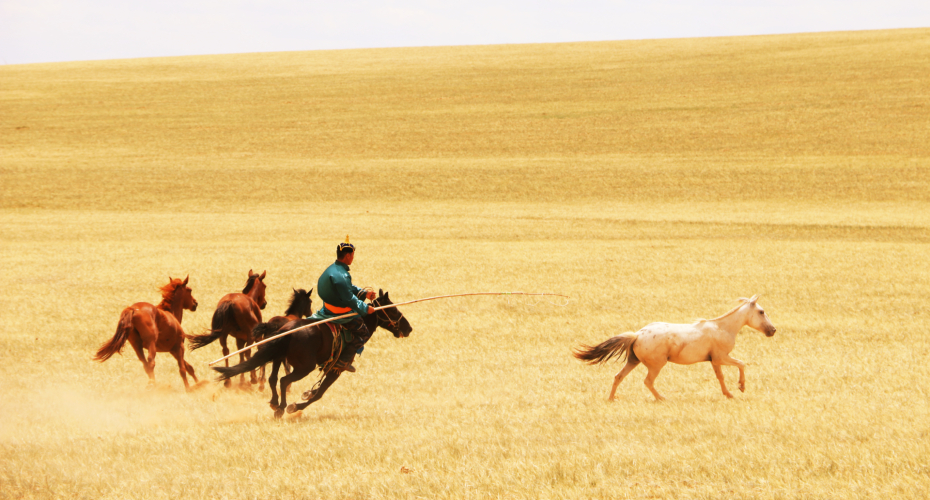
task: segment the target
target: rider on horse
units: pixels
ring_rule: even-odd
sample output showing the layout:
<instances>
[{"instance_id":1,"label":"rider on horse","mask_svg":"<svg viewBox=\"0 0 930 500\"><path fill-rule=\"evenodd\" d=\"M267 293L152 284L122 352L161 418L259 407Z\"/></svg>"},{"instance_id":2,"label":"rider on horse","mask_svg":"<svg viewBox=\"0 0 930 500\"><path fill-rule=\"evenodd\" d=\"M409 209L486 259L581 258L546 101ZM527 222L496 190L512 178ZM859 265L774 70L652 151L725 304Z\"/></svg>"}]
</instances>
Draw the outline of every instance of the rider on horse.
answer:
<instances>
[{"instance_id":1,"label":"rider on horse","mask_svg":"<svg viewBox=\"0 0 930 500\"><path fill-rule=\"evenodd\" d=\"M364 344L372 337L362 318L375 310L362 300L366 299L373 300L376 296L374 291L359 288L353 285L349 266L353 261L355 248L349 241L348 235L345 243L340 243L337 248L337 260L325 270L318 280L317 291L325 305L312 316L317 319L326 319L354 312L356 316L332 321L342 326L343 330L350 334L349 338L344 338L345 343L340 358L333 368L337 370L353 372L356 371L352 364L356 354L362 352Z\"/></svg>"}]
</instances>

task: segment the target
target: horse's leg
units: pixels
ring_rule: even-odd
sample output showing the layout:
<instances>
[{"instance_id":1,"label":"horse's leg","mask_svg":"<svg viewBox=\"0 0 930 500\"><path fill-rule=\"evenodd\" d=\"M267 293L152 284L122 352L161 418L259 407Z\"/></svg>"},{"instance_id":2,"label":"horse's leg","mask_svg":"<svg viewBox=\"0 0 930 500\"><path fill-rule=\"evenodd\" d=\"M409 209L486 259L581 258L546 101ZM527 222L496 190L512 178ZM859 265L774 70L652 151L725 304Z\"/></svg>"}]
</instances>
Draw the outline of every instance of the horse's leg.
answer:
<instances>
[{"instance_id":1,"label":"horse's leg","mask_svg":"<svg viewBox=\"0 0 930 500\"><path fill-rule=\"evenodd\" d=\"M170 352L175 359L177 360L181 377L185 386L186 391L190 393L190 386L187 377L187 368L186 363L184 359L184 353L183 342L178 349L177 347Z\"/></svg>"},{"instance_id":2,"label":"horse's leg","mask_svg":"<svg viewBox=\"0 0 930 500\"><path fill-rule=\"evenodd\" d=\"M281 403L275 412L275 418L280 418L283 414L286 407L287 407L286 396L288 386L293 382L301 379L310 373L315 366L311 366L299 369L295 368L293 372L281 378L280 385L280 395Z\"/></svg>"},{"instance_id":3,"label":"horse's leg","mask_svg":"<svg viewBox=\"0 0 930 500\"><path fill-rule=\"evenodd\" d=\"M744 372L745 364L741 361L737 359L730 357L729 354L724 354L720 356L719 363L723 365L737 366L739 371L739 388L741 392L745 392L745 376Z\"/></svg>"},{"instance_id":4,"label":"horse's leg","mask_svg":"<svg viewBox=\"0 0 930 500\"><path fill-rule=\"evenodd\" d=\"M259 378L257 375L258 369L254 369L249 372L250 374L250 384L254 385L255 384L259 383ZM246 361L250 360L252 356L251 349L243 352L240 356ZM253 343L251 340L242 340L240 349L244 347ZM264 378L264 366L262 366L261 371L261 377ZM250 333L249 334L249 338L251 338ZM250 332L251 330L246 331ZM237 344L239 343L237 340Z\"/></svg>"},{"instance_id":5,"label":"horse's leg","mask_svg":"<svg viewBox=\"0 0 930 500\"><path fill-rule=\"evenodd\" d=\"M237 350L241 350L245 347L246 341L236 337ZM240 374L240 388L244 388L248 386L247 385L245 379L245 373ZM246 354L244 351L239 354L240 364L247 361ZM251 371L252 382L254 383L254 371L255 370Z\"/></svg>"},{"instance_id":6,"label":"horse's leg","mask_svg":"<svg viewBox=\"0 0 930 500\"><path fill-rule=\"evenodd\" d=\"M194 380L195 383L198 383L199 381L191 364L189 363L185 360L185 364L187 372Z\"/></svg>"},{"instance_id":7,"label":"horse's leg","mask_svg":"<svg viewBox=\"0 0 930 500\"><path fill-rule=\"evenodd\" d=\"M326 374L326 375L320 386L317 390L310 392L310 397L306 402L295 405L295 411L302 410L311 404L321 399L324 394L331 385L338 379L341 374L341 371L332 370Z\"/></svg>"},{"instance_id":8,"label":"horse's leg","mask_svg":"<svg viewBox=\"0 0 930 500\"><path fill-rule=\"evenodd\" d=\"M154 372L149 368L143 348L141 339L138 333L134 330L130 334L128 340L140 361L143 365L144 369L150 380L150 384L154 383Z\"/></svg>"},{"instance_id":9,"label":"horse's leg","mask_svg":"<svg viewBox=\"0 0 930 500\"><path fill-rule=\"evenodd\" d=\"M228 334L223 334L219 337L219 341L222 348L223 356L225 357L229 355L229 349L227 345L227 340ZM231 380L227 378L224 382L224 387L229 388L231 385ZM225 365L228 369L229 365L229 358L225 358Z\"/></svg>"},{"instance_id":10,"label":"horse's leg","mask_svg":"<svg viewBox=\"0 0 930 500\"><path fill-rule=\"evenodd\" d=\"M635 367L639 365L640 361L638 360L628 359L627 363L615 377L613 385L608 400L612 401L616 400L615 393L619 385L622 381Z\"/></svg>"},{"instance_id":11,"label":"horse's leg","mask_svg":"<svg viewBox=\"0 0 930 500\"><path fill-rule=\"evenodd\" d=\"M726 386L723 373L720 365L713 361L712 360L712 365L716 376L720 384L723 394L728 398L732 398L733 396L728 390Z\"/></svg>"},{"instance_id":12,"label":"horse's leg","mask_svg":"<svg viewBox=\"0 0 930 500\"><path fill-rule=\"evenodd\" d=\"M272 409L277 410L278 408L278 396L277 389L276 385L278 381L278 371L281 363L277 358L273 362L271 372L268 381L269 388L272 394L272 399L268 402Z\"/></svg>"},{"instance_id":13,"label":"horse's leg","mask_svg":"<svg viewBox=\"0 0 930 500\"><path fill-rule=\"evenodd\" d=\"M149 377L149 384L154 386L155 380L154 372L155 364L155 359L157 348L156 344L159 334L157 325L152 317L147 314L134 314L132 319L133 325L133 334L130 334L130 342L135 342L133 345L145 368L146 372ZM142 355L142 349L148 350L147 355ZM138 343L139 347L137 349L135 343Z\"/></svg>"},{"instance_id":14,"label":"horse's leg","mask_svg":"<svg viewBox=\"0 0 930 500\"><path fill-rule=\"evenodd\" d=\"M647 377L645 378L644 383L653 394L656 400L666 400L654 387L654 382L659 373L666 363L668 359L661 359L656 361L652 361L652 365L648 362L644 361L648 371Z\"/></svg>"},{"instance_id":15,"label":"horse's leg","mask_svg":"<svg viewBox=\"0 0 930 500\"><path fill-rule=\"evenodd\" d=\"M147 363L149 371L150 383L154 385L155 381L154 373L155 365L155 360L157 349L156 341L153 337L149 342L144 344L144 346L147 351Z\"/></svg>"}]
</instances>

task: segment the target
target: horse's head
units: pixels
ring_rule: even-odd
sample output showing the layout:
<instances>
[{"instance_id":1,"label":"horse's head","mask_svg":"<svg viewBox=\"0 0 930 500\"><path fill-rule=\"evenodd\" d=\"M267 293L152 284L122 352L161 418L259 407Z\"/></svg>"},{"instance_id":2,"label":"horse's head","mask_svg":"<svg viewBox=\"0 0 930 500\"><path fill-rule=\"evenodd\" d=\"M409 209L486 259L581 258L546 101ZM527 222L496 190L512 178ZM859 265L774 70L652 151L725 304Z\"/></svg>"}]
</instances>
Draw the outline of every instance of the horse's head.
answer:
<instances>
[{"instance_id":1,"label":"horse's head","mask_svg":"<svg viewBox=\"0 0 930 500\"><path fill-rule=\"evenodd\" d=\"M390 307L375 312L377 320L377 325L390 331L396 338L407 337L412 331L412 327L402 313L395 307ZM372 301L372 305L376 307L387 306L393 304L388 294L379 289L378 297Z\"/></svg>"},{"instance_id":2,"label":"horse's head","mask_svg":"<svg viewBox=\"0 0 930 500\"><path fill-rule=\"evenodd\" d=\"M250 269L247 283L242 293L249 295L259 306L261 310L265 309L267 302L265 296L266 285L262 282L266 274L265 270L260 276L254 272Z\"/></svg>"},{"instance_id":3,"label":"horse's head","mask_svg":"<svg viewBox=\"0 0 930 500\"><path fill-rule=\"evenodd\" d=\"M308 292L302 289L294 289L290 304L285 313L285 316L297 316L301 318L307 317L313 314L312 305L312 300L311 296L313 289Z\"/></svg>"},{"instance_id":4,"label":"horse's head","mask_svg":"<svg viewBox=\"0 0 930 500\"><path fill-rule=\"evenodd\" d=\"M180 302L182 309L196 311L198 304L197 300L193 297L191 288L187 286L189 282L189 274L184 280L176 279L169 277L169 283L166 287L166 293L163 293L163 300L172 302L176 300Z\"/></svg>"},{"instance_id":5,"label":"horse's head","mask_svg":"<svg viewBox=\"0 0 930 500\"><path fill-rule=\"evenodd\" d=\"M749 299L745 299L745 307L749 308L747 319L747 325L752 328L765 334L769 337L775 336L776 328L770 321L762 307L757 304L758 297L760 296L756 295Z\"/></svg>"}]
</instances>

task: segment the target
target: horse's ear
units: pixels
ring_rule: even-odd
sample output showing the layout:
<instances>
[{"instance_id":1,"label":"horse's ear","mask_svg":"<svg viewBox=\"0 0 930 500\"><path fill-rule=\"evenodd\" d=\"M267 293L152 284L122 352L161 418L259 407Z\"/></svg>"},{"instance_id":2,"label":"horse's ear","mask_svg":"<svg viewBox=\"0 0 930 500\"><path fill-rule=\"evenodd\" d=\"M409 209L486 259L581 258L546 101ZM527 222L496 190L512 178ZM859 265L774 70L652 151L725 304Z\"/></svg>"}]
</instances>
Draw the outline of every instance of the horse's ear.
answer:
<instances>
[{"instance_id":1,"label":"horse's ear","mask_svg":"<svg viewBox=\"0 0 930 500\"><path fill-rule=\"evenodd\" d=\"M750 304L755 305L760 296L758 294L756 295L749 299Z\"/></svg>"},{"instance_id":2,"label":"horse's ear","mask_svg":"<svg viewBox=\"0 0 930 500\"><path fill-rule=\"evenodd\" d=\"M186 278L184 280L182 284L186 286L188 284L189 280L189 273Z\"/></svg>"},{"instance_id":3,"label":"horse's ear","mask_svg":"<svg viewBox=\"0 0 930 500\"><path fill-rule=\"evenodd\" d=\"M264 279L266 275L266 271L263 271L263 272L259 278L261 280L263 280Z\"/></svg>"},{"instance_id":4,"label":"horse's ear","mask_svg":"<svg viewBox=\"0 0 930 500\"><path fill-rule=\"evenodd\" d=\"M378 292L379 296L380 297L384 296L384 293L382 289L380 287Z\"/></svg>"},{"instance_id":5,"label":"horse's ear","mask_svg":"<svg viewBox=\"0 0 930 500\"><path fill-rule=\"evenodd\" d=\"M249 278L250 277L253 276L253 271L251 268L248 273Z\"/></svg>"},{"instance_id":6,"label":"horse's ear","mask_svg":"<svg viewBox=\"0 0 930 500\"><path fill-rule=\"evenodd\" d=\"M307 295L310 296L311 296L313 292L313 288L312 287L308 293L307 291Z\"/></svg>"}]
</instances>

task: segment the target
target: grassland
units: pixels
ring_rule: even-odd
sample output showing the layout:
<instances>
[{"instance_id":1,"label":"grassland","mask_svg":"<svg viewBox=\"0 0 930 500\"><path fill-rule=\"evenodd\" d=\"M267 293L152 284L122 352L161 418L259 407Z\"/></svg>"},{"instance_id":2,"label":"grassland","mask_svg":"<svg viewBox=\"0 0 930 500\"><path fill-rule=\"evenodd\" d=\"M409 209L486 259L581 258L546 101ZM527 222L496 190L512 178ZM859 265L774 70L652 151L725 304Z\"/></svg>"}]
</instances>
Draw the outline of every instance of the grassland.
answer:
<instances>
[{"instance_id":1,"label":"grassland","mask_svg":"<svg viewBox=\"0 0 930 500\"><path fill-rule=\"evenodd\" d=\"M5 66L0 71L0 498L923 498L930 489L930 339L930 75L930 29L710 39L283 53ZM353 273L357 282L390 290L395 300L471 291L550 291L572 295L569 304L471 297L405 308L415 332L403 341L378 331L358 363L359 372L345 377L299 418L274 422L264 394L225 390L214 383L185 394L171 356L158 355L154 389L130 350L101 365L89 361L96 346L113 334L120 309L136 301L155 301L168 276L189 275L200 309L183 317L187 332L203 331L220 296L242 289L248 269L268 270L268 316L282 313L292 287L310 288L347 232L359 248ZM726 401L708 364L666 367L656 384L669 401L654 403L639 368L619 387L620 403L604 401L617 365L588 367L569 357L569 349L656 321L685 322L726 312L737 297L757 294L779 331L772 340L746 329L733 354L747 363L748 391ZM202 378L220 350L212 346L188 354ZM737 372L724 369L732 390Z\"/></svg>"}]
</instances>

